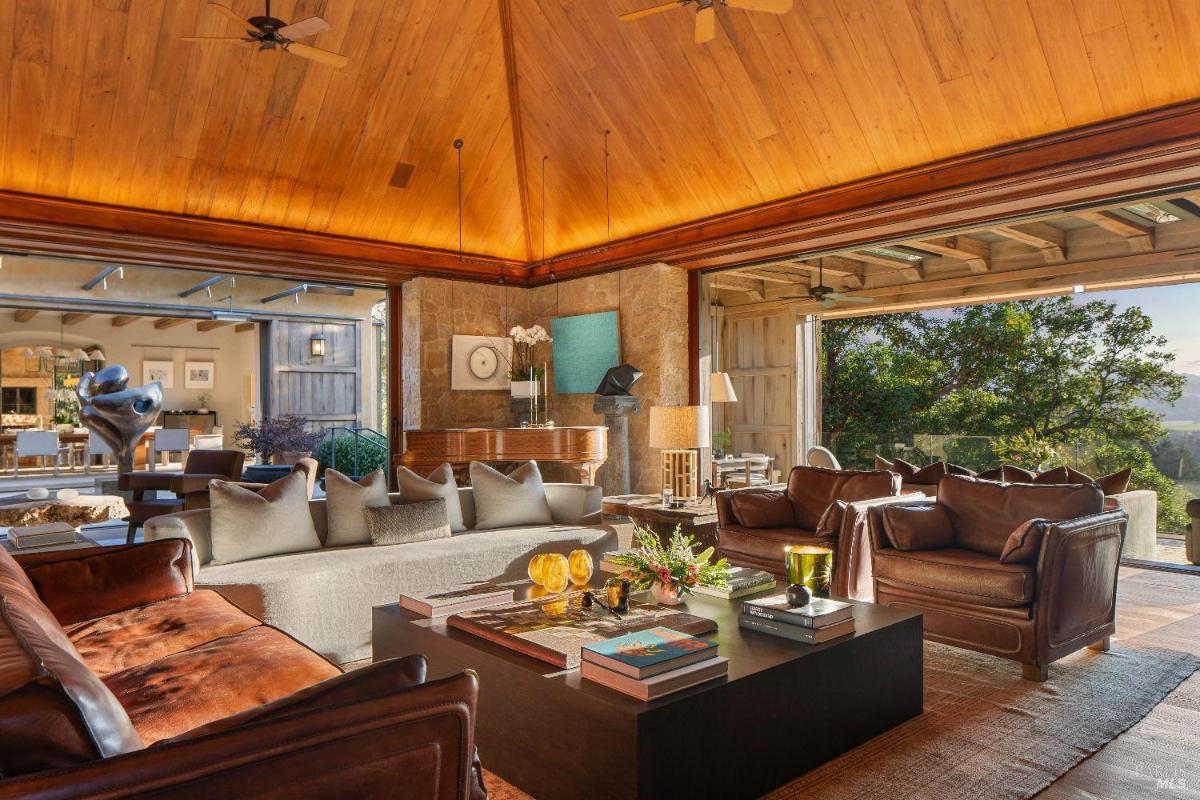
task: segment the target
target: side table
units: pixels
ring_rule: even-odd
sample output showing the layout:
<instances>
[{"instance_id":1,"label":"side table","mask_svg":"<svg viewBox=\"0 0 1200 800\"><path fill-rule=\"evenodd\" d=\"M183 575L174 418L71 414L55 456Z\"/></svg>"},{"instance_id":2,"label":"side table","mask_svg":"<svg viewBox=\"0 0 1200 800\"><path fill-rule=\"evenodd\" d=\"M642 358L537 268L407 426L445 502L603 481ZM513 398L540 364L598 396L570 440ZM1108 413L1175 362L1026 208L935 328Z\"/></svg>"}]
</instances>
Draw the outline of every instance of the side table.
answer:
<instances>
[{"instance_id":1,"label":"side table","mask_svg":"<svg viewBox=\"0 0 1200 800\"><path fill-rule=\"evenodd\" d=\"M606 516L624 517L641 526L654 531L665 544L677 526L681 528L683 534L692 536L703 547L716 546L718 521L715 504L703 502L691 502L680 508L669 508L662 505L660 498L649 495L617 495L603 498L602 511Z\"/></svg>"}]
</instances>

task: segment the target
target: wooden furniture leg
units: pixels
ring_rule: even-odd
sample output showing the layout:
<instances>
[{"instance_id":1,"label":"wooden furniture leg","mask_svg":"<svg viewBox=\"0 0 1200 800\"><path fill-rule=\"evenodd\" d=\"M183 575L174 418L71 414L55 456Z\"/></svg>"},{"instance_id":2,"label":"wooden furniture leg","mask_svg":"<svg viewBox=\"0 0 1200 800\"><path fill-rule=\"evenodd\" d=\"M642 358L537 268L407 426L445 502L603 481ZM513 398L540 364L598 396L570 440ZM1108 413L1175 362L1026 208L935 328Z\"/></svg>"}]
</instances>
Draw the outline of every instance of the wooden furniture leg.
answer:
<instances>
[{"instance_id":1,"label":"wooden furniture leg","mask_svg":"<svg viewBox=\"0 0 1200 800\"><path fill-rule=\"evenodd\" d=\"M1022 679L1039 682L1044 682L1048 677L1048 665L1022 664Z\"/></svg>"},{"instance_id":2,"label":"wooden furniture leg","mask_svg":"<svg viewBox=\"0 0 1200 800\"><path fill-rule=\"evenodd\" d=\"M1087 649L1098 652L1108 652L1111 648L1111 637L1105 637L1102 639L1089 645Z\"/></svg>"}]
</instances>

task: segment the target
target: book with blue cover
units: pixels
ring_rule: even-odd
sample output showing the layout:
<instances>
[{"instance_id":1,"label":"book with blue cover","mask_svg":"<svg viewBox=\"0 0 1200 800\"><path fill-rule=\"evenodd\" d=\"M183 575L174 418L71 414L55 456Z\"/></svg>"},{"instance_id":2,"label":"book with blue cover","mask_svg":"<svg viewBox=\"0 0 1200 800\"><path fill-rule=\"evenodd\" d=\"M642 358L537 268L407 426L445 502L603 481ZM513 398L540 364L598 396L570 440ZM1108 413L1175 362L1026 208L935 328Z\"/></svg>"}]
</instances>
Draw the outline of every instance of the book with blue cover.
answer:
<instances>
[{"instance_id":1,"label":"book with blue cover","mask_svg":"<svg viewBox=\"0 0 1200 800\"><path fill-rule=\"evenodd\" d=\"M718 645L712 642L660 626L585 645L581 653L583 661L587 661L639 680L717 657Z\"/></svg>"}]
</instances>

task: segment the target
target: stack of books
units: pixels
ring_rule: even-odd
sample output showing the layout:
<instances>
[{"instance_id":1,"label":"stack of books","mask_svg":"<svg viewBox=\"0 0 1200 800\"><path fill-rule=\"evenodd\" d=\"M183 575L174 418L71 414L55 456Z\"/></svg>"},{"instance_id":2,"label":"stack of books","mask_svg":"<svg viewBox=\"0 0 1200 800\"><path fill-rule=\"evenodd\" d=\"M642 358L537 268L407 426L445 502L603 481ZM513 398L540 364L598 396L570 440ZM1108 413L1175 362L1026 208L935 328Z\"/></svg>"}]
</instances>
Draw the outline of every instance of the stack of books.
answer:
<instances>
[{"instance_id":1,"label":"stack of books","mask_svg":"<svg viewBox=\"0 0 1200 800\"><path fill-rule=\"evenodd\" d=\"M767 572L744 567L730 567L727 574L727 586L721 587L699 586L693 587L692 591L696 594L717 597L731 600L775 588L776 580L774 576Z\"/></svg>"},{"instance_id":2,"label":"stack of books","mask_svg":"<svg viewBox=\"0 0 1200 800\"><path fill-rule=\"evenodd\" d=\"M784 594L744 601L739 619L740 627L771 634L806 644L817 644L854 633L853 604L824 598L814 598L809 604L799 607L790 607Z\"/></svg>"},{"instance_id":3,"label":"stack of books","mask_svg":"<svg viewBox=\"0 0 1200 800\"><path fill-rule=\"evenodd\" d=\"M75 542L77 532L75 528L60 521L32 526L10 528L8 532L8 539L14 548L20 548L43 547L64 544L70 544Z\"/></svg>"},{"instance_id":4,"label":"stack of books","mask_svg":"<svg viewBox=\"0 0 1200 800\"><path fill-rule=\"evenodd\" d=\"M514 600L514 590L491 583L480 583L451 590L422 595L399 595L399 602L401 607L426 617L437 618L472 610L510 603Z\"/></svg>"},{"instance_id":5,"label":"stack of books","mask_svg":"<svg viewBox=\"0 0 1200 800\"><path fill-rule=\"evenodd\" d=\"M582 677L641 700L648 701L727 675L728 659L718 656L718 644L663 627L656 627L587 645L582 648L580 668Z\"/></svg>"}]
</instances>

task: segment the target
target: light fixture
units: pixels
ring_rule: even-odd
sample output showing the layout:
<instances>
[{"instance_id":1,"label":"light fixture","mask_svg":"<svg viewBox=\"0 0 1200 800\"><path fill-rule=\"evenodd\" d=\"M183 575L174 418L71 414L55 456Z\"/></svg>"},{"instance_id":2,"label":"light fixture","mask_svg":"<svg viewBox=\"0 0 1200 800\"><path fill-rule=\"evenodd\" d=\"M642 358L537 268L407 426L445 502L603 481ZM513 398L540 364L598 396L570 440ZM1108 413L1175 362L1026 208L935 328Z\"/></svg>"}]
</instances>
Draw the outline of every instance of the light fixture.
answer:
<instances>
[{"instance_id":1,"label":"light fixture","mask_svg":"<svg viewBox=\"0 0 1200 800\"><path fill-rule=\"evenodd\" d=\"M71 358L76 360L83 361L88 359L88 355L86 351L81 348L76 348L70 353Z\"/></svg>"},{"instance_id":2,"label":"light fixture","mask_svg":"<svg viewBox=\"0 0 1200 800\"><path fill-rule=\"evenodd\" d=\"M88 358L93 361L102 362L106 361L106 357L103 351L98 346L86 354Z\"/></svg>"},{"instance_id":3,"label":"light fixture","mask_svg":"<svg viewBox=\"0 0 1200 800\"><path fill-rule=\"evenodd\" d=\"M310 337L310 352L313 357L324 357L326 350L326 337L320 333L316 333Z\"/></svg>"},{"instance_id":4,"label":"light fixture","mask_svg":"<svg viewBox=\"0 0 1200 800\"><path fill-rule=\"evenodd\" d=\"M211 314L213 320L229 322L249 322L253 319L250 314L241 312L214 310Z\"/></svg>"},{"instance_id":5,"label":"light fixture","mask_svg":"<svg viewBox=\"0 0 1200 800\"><path fill-rule=\"evenodd\" d=\"M1078 284L1073 286L1073 292L1076 294L1081 294L1085 292L1085 286L1082 284Z\"/></svg>"},{"instance_id":6,"label":"light fixture","mask_svg":"<svg viewBox=\"0 0 1200 800\"><path fill-rule=\"evenodd\" d=\"M39 357L44 358L55 358L55 351L49 345L42 345L35 350L35 354Z\"/></svg>"},{"instance_id":7,"label":"light fixture","mask_svg":"<svg viewBox=\"0 0 1200 800\"><path fill-rule=\"evenodd\" d=\"M725 372L714 372L710 374L710 401L715 403L718 402L738 402L729 374Z\"/></svg>"},{"instance_id":8,"label":"light fixture","mask_svg":"<svg viewBox=\"0 0 1200 800\"><path fill-rule=\"evenodd\" d=\"M697 449L710 447L709 407L705 406L651 406L649 421L649 447L661 450L662 487L671 489L674 496L681 498L693 498L698 495L699 475Z\"/></svg>"},{"instance_id":9,"label":"light fixture","mask_svg":"<svg viewBox=\"0 0 1200 800\"><path fill-rule=\"evenodd\" d=\"M26 346L20 352L20 357L25 358L30 358L35 357L35 353L30 347Z\"/></svg>"}]
</instances>

